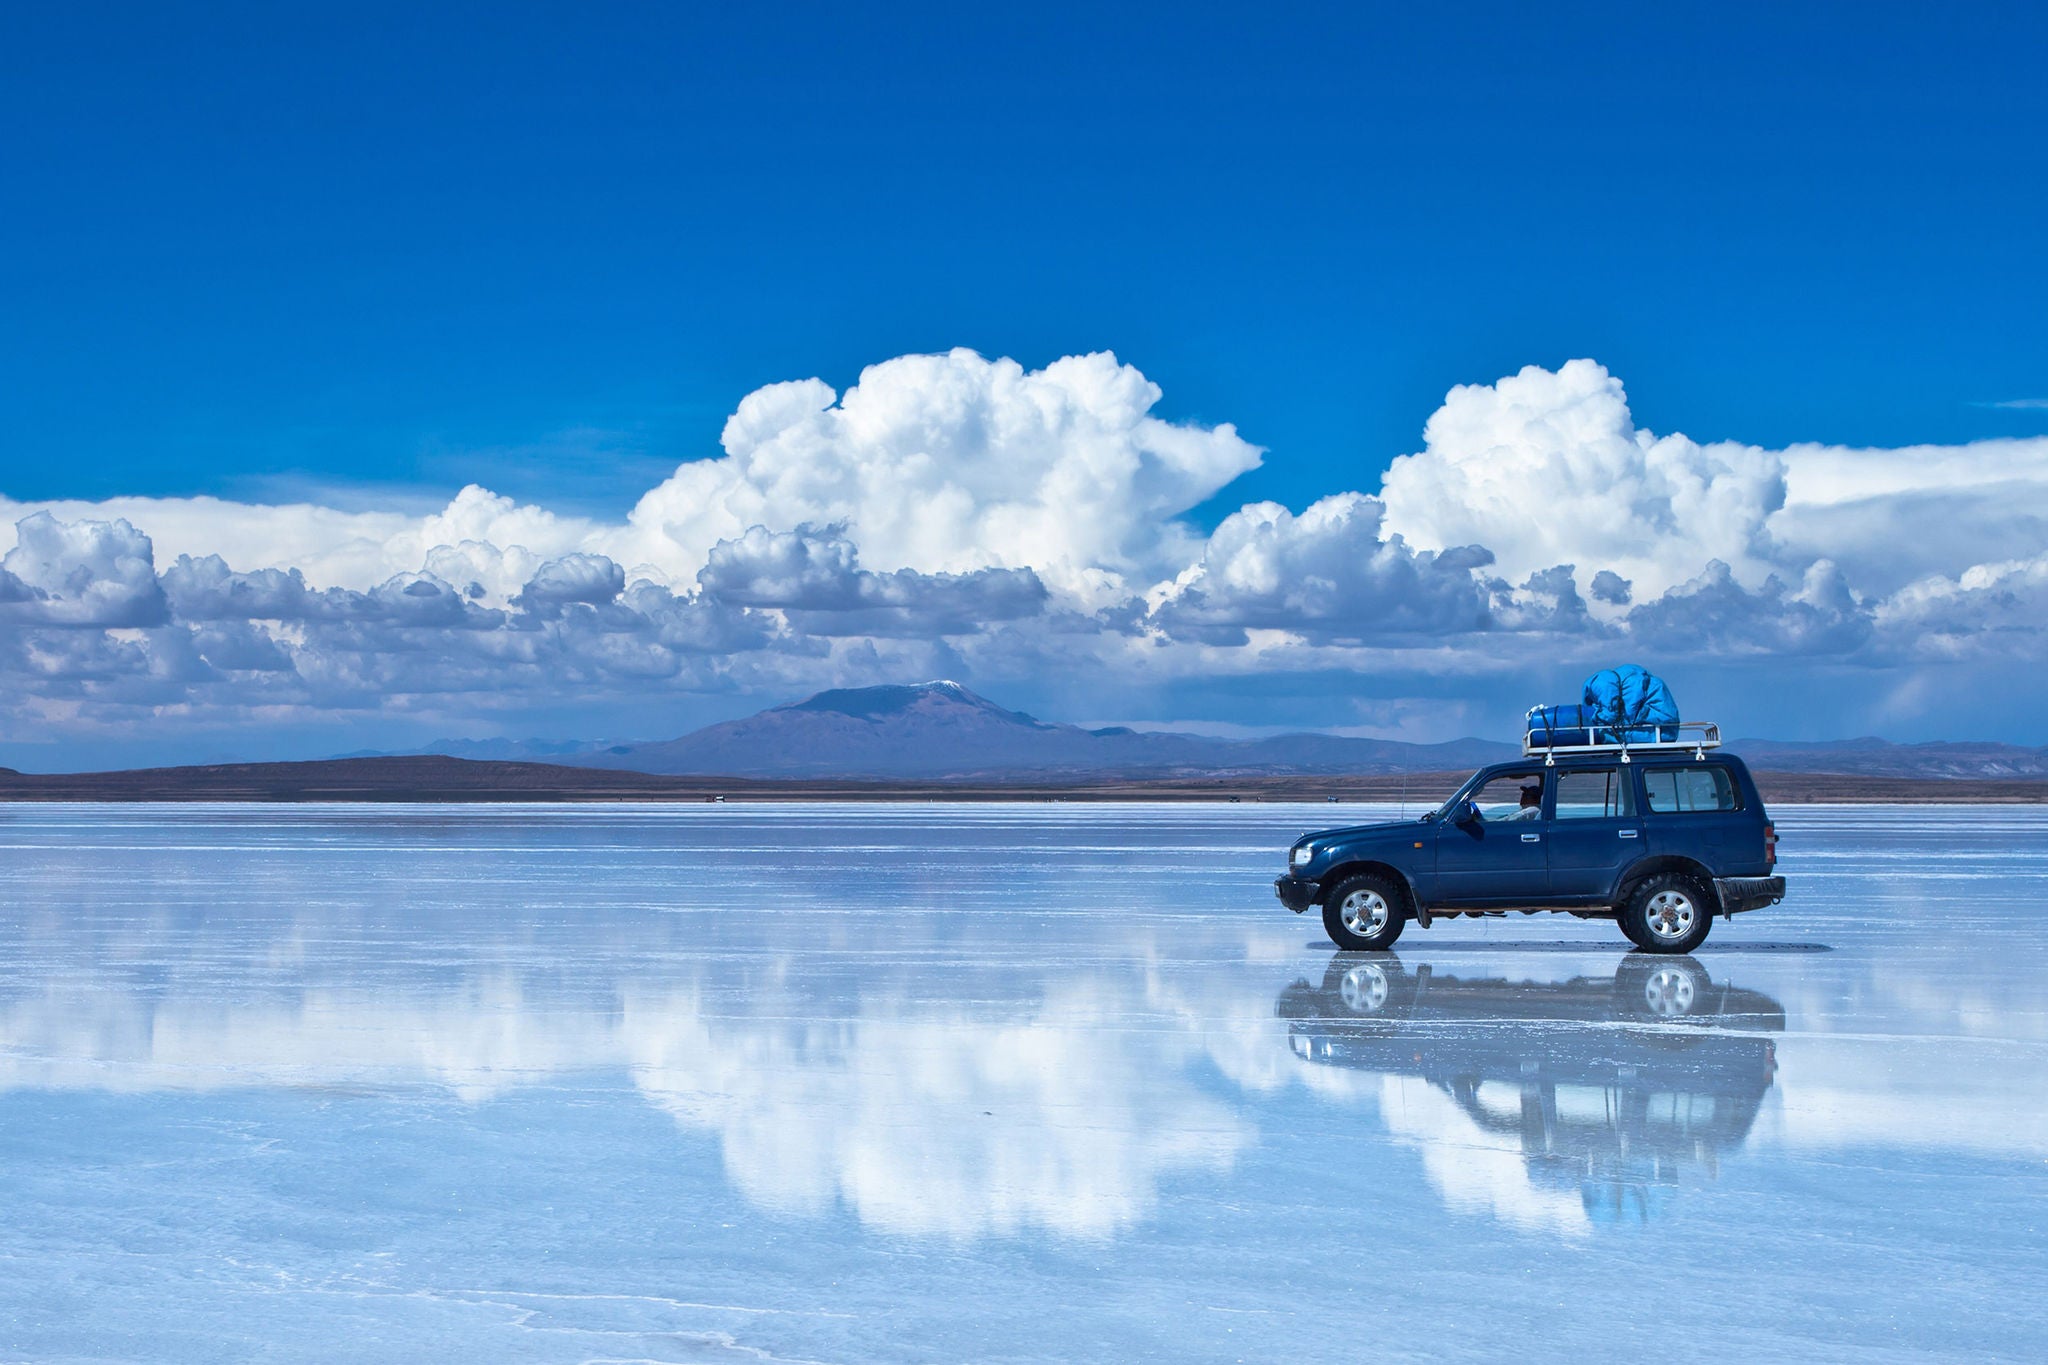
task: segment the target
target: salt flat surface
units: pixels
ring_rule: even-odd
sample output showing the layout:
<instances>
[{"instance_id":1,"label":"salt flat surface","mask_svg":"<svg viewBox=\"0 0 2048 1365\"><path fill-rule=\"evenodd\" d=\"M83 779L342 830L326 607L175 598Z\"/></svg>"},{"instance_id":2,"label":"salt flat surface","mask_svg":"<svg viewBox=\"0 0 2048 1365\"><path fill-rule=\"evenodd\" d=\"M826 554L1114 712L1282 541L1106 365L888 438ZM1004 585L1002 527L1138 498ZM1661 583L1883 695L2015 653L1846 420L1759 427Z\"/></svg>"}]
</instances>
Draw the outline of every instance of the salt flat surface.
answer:
<instances>
[{"instance_id":1,"label":"salt flat surface","mask_svg":"<svg viewBox=\"0 0 2048 1365\"><path fill-rule=\"evenodd\" d=\"M1782 808L1787 904L1721 925L1694 959L1646 964L1611 927L1544 915L1411 928L1394 955L1341 955L1269 890L1296 833L1380 814L1363 806L723 806L719 807L0 807L0 1359L183 1361L754 1361L1562 1359L2039 1359L2048 1274L2048 813L2037 809Z\"/></svg>"}]
</instances>

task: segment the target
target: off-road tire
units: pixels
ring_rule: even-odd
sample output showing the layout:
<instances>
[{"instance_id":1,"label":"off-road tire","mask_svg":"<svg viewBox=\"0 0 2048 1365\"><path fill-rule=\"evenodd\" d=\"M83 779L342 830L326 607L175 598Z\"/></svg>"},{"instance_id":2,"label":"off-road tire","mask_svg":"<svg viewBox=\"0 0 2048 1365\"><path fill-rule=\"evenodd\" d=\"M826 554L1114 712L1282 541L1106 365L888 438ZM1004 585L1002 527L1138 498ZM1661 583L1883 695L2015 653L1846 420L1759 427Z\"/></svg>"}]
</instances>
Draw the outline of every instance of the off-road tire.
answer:
<instances>
[{"instance_id":1,"label":"off-road tire","mask_svg":"<svg viewBox=\"0 0 2048 1365\"><path fill-rule=\"evenodd\" d=\"M1408 918L1406 890L1393 879L1377 873L1361 873L1344 879L1328 890L1323 901L1323 919L1328 936L1339 948L1357 951L1378 951L1390 948L1400 935Z\"/></svg>"},{"instance_id":2,"label":"off-road tire","mask_svg":"<svg viewBox=\"0 0 2048 1365\"><path fill-rule=\"evenodd\" d=\"M1667 873L1650 876L1635 888L1619 913L1624 932L1645 953L1682 955L1694 951L1707 937L1711 927L1713 910L1707 891L1696 879L1681 874Z\"/></svg>"},{"instance_id":3,"label":"off-road tire","mask_svg":"<svg viewBox=\"0 0 2048 1365\"><path fill-rule=\"evenodd\" d=\"M1621 911L1616 913L1616 922L1620 930L1632 945L1638 948L1645 947L1624 907Z\"/></svg>"}]
</instances>

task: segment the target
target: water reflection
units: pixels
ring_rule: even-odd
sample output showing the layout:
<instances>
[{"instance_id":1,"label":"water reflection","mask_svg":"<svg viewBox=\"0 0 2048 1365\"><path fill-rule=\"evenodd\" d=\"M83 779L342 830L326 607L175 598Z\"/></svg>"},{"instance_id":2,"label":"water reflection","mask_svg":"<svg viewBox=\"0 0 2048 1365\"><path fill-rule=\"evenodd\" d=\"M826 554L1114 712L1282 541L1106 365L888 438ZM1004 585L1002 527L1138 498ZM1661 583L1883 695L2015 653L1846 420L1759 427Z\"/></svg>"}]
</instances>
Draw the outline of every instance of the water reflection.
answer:
<instances>
[{"instance_id":1,"label":"water reflection","mask_svg":"<svg viewBox=\"0 0 2048 1365\"><path fill-rule=\"evenodd\" d=\"M441 969L447 939L408 942L400 954L361 948L375 937L309 914L281 933L249 934L247 925L189 927L152 944L143 974L104 951L110 940L50 921L0 947L0 957L64 968L0 988L0 1093L83 1091L149 1098L251 1090L300 1091L375 1108L392 1124L431 1119L445 1096L476 1108L525 1092L623 1092L673 1119L686 1150L704 1136L714 1168L757 1209L806 1218L847 1211L872 1231L957 1240L1026 1233L1095 1240L1122 1232L1153 1213L1168 1181L1226 1176L1258 1131L1242 1107L1207 1081L1217 1070L1251 1079L1239 1056L1271 1057L1270 1040L1210 1026L1213 992L1182 1000L1125 961L1093 971L975 965L909 921L890 925L890 950L940 959L914 963L762 948L753 929L737 927L687 953L660 919L585 925L586 977L573 981L532 962L481 973ZM466 943L465 955L486 961L535 936L532 921L505 920ZM1264 994L1239 991L1230 1009L1253 1030L1273 1028ZM667 954L678 959L664 970L641 965Z\"/></svg>"},{"instance_id":2,"label":"water reflection","mask_svg":"<svg viewBox=\"0 0 2048 1365\"><path fill-rule=\"evenodd\" d=\"M1700 1176L1715 1177L1722 1157L1743 1146L1778 1070L1774 1034L1784 1031L1785 1011L1769 996L1719 982L1696 959L1628 955L1612 975L1547 982L1517 981L1406 965L1397 955L1336 953L1317 984L1298 979L1276 1001L1295 1055L1314 1065L1356 1069L1382 1076L1382 1109L1392 1132L1423 1148L1428 1175L1456 1208L1490 1212L1516 1224L1570 1228L1650 1218L1662 1209L1672 1189ZM1501 1159L1519 1157L1521 1180Z\"/></svg>"},{"instance_id":3,"label":"water reflection","mask_svg":"<svg viewBox=\"0 0 2048 1365\"><path fill-rule=\"evenodd\" d=\"M1116 1237L1229 1180L1250 1200L1313 1188L1288 1172L1318 1167L1333 1154L1412 1190L1418 1161L1436 1200L1529 1230L1572 1233L1652 1217L1731 1158L1764 1166L1808 1153L1931 1151L2037 1163L2048 1154L2043 1033L2030 971L1924 949L1847 971L1847 960L1743 958L1719 971L1768 983L1800 1022L1789 1038L1778 998L1716 976L1700 960L1625 957L1602 944L1546 955L1472 943L1473 955L1304 955L1298 924L1099 908L1078 878L1066 913L1015 912L995 935L982 914L906 907L900 882L833 916L670 906L664 866L621 896L622 872L576 903L534 902L537 873L499 883L408 866L380 887L315 876L298 852L199 880L169 853L97 883L72 855L0 910L0 1093L83 1091L133 1098L133 1111L233 1090L307 1091L364 1109L367 1124L451 1121L449 1100L477 1109L520 1094L574 1106L603 1093L622 1124L658 1110L664 1139L756 1208L809 1219L847 1213L864 1229L961 1241L992 1236Z\"/></svg>"}]
</instances>

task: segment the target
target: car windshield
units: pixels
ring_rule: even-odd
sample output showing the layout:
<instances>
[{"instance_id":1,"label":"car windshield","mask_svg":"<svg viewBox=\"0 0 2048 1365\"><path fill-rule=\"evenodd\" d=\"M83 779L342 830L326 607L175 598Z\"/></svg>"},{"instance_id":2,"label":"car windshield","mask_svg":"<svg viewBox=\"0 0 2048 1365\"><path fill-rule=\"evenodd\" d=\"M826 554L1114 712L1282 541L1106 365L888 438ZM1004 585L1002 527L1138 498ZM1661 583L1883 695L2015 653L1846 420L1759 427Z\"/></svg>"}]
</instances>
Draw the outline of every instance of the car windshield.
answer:
<instances>
[{"instance_id":1,"label":"car windshield","mask_svg":"<svg viewBox=\"0 0 2048 1365\"><path fill-rule=\"evenodd\" d=\"M1456 789L1453 794L1429 814L1428 818L1441 819L1446 818L1457 809L1461 802L1468 799L1480 780L1480 774L1476 773Z\"/></svg>"}]
</instances>

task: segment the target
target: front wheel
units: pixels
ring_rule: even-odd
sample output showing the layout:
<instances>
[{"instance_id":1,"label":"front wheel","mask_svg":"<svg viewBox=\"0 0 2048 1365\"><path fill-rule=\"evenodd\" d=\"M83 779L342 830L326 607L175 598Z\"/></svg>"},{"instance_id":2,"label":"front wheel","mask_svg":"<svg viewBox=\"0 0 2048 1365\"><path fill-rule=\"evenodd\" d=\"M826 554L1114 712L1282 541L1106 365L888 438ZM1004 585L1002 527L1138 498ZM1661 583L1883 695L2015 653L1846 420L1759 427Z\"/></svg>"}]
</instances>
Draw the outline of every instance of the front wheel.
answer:
<instances>
[{"instance_id":1,"label":"front wheel","mask_svg":"<svg viewBox=\"0 0 2048 1365\"><path fill-rule=\"evenodd\" d=\"M1405 894L1388 877L1367 873L1344 879L1325 896L1322 913L1327 933L1338 948L1366 951L1387 950L1399 937L1405 924Z\"/></svg>"},{"instance_id":2,"label":"front wheel","mask_svg":"<svg viewBox=\"0 0 2048 1365\"><path fill-rule=\"evenodd\" d=\"M1707 1013L1713 1000L1711 976L1696 960L1686 957L1659 959L1633 955L1624 959L1615 976L1615 999L1618 1012L1625 1019L1662 1023Z\"/></svg>"},{"instance_id":3,"label":"front wheel","mask_svg":"<svg viewBox=\"0 0 2048 1365\"><path fill-rule=\"evenodd\" d=\"M1645 952L1664 954L1687 954L1705 941L1711 926L1711 911L1699 886L1689 878L1674 873L1650 877L1637 887L1620 913L1625 934Z\"/></svg>"}]
</instances>

